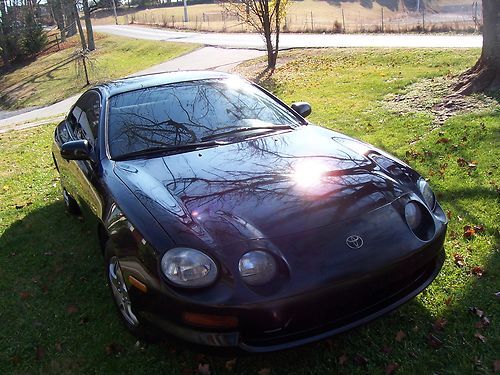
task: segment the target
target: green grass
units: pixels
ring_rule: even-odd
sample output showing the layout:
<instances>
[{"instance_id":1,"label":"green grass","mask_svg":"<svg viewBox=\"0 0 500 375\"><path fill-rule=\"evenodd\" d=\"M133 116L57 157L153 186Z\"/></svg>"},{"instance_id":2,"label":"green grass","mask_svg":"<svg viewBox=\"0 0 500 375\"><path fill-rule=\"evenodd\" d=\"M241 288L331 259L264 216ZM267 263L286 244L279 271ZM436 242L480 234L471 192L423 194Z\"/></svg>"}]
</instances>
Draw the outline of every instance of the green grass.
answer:
<instances>
[{"instance_id":1,"label":"green grass","mask_svg":"<svg viewBox=\"0 0 500 375\"><path fill-rule=\"evenodd\" d=\"M447 256L443 269L433 284L416 298L391 314L352 331L315 344L274 354L239 356L232 371L226 369L226 363L237 355L206 354L174 341L140 348L119 322L106 286L100 251L89 227L64 212L56 174L51 162L50 147L53 125L0 135L0 298L1 302L0 373L193 373L200 363L208 363L213 374L256 374L267 367L274 374L350 374L365 373L384 374L389 365L398 364L397 374L487 374L493 372L493 362L499 359L500 335L500 301L493 295L500 290L500 264L498 251L500 207L499 203L500 113L498 108L480 113L455 116L433 131L433 119L430 113L395 114L387 109L384 100L387 94L404 92L405 87L416 81L457 72L472 64L479 54L477 50L444 51L380 50L325 50L288 54L289 62L277 70L272 80L265 82L287 101L308 100L313 106L312 121L373 143L404 159L429 179L444 208L451 216L445 248ZM479 307L492 321L488 327L475 327L480 319L469 311L469 307ZM485 231L468 240L463 237L463 226L484 225ZM454 263L454 254L462 255L466 264L460 267ZM430 333L442 342L437 349L429 342ZM447 320L442 330L432 328L439 319ZM484 273L481 278L473 274L473 267L481 267ZM461 158L477 167L461 166ZM474 336L477 332L486 338L484 343ZM449 139L447 143L437 143L442 138Z\"/></svg>"},{"instance_id":2,"label":"green grass","mask_svg":"<svg viewBox=\"0 0 500 375\"><path fill-rule=\"evenodd\" d=\"M43 56L34 61L7 74L0 76L0 109L16 109L34 106L41 106L51 104L81 92L85 89L86 83L81 59L72 61L71 58L79 46L77 36L67 42L71 47L49 55ZM179 44L156 41L149 41L105 35L96 34L96 50L90 54L87 62L90 82L93 84L104 81L125 76L147 68L186 53L196 48L197 45L183 43Z\"/></svg>"}]
</instances>

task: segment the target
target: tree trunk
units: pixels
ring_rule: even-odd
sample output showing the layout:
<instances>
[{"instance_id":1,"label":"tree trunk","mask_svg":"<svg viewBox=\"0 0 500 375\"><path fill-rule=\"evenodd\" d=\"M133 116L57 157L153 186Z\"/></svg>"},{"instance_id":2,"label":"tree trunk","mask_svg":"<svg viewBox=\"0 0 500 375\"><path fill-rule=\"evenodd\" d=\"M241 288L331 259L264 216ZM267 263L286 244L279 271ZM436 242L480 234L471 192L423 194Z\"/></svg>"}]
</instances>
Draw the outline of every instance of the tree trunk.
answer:
<instances>
[{"instance_id":1,"label":"tree trunk","mask_svg":"<svg viewBox=\"0 0 500 375\"><path fill-rule=\"evenodd\" d=\"M0 30L0 47L2 50L2 59L4 67L6 68L10 67L10 59L11 57L7 45L7 34L5 26L6 18L7 20L6 4L5 0L0 0L0 23L1 21Z\"/></svg>"},{"instance_id":2,"label":"tree trunk","mask_svg":"<svg viewBox=\"0 0 500 375\"><path fill-rule=\"evenodd\" d=\"M86 50L87 48L87 46L84 33L83 30L80 20L77 7L75 2L73 5L73 14L75 19L79 34L81 42L82 48L82 50Z\"/></svg>"},{"instance_id":3,"label":"tree trunk","mask_svg":"<svg viewBox=\"0 0 500 375\"><path fill-rule=\"evenodd\" d=\"M64 16L64 10L60 1L58 0L56 1L48 1L47 3L50 7L52 15L53 18L56 23L57 27L60 32L61 42L65 42L66 38Z\"/></svg>"},{"instance_id":4,"label":"tree trunk","mask_svg":"<svg viewBox=\"0 0 500 375\"><path fill-rule=\"evenodd\" d=\"M274 62L273 69L276 66L279 49L280 26L281 24L281 0L276 0L275 5L275 35L274 56Z\"/></svg>"},{"instance_id":5,"label":"tree trunk","mask_svg":"<svg viewBox=\"0 0 500 375\"><path fill-rule=\"evenodd\" d=\"M95 45L93 31L90 12L89 6L88 4L88 0L83 0L83 6L84 18L86 27L87 35L88 49L91 51L95 50Z\"/></svg>"},{"instance_id":6,"label":"tree trunk","mask_svg":"<svg viewBox=\"0 0 500 375\"><path fill-rule=\"evenodd\" d=\"M268 69L274 69L276 64L276 60L274 54L274 49L272 43L272 34L270 21L270 13L267 0L266 2L262 2L263 8L262 21L263 19L263 32L266 45L268 65Z\"/></svg>"},{"instance_id":7,"label":"tree trunk","mask_svg":"<svg viewBox=\"0 0 500 375\"><path fill-rule=\"evenodd\" d=\"M483 44L482 53L478 61L473 67L462 74L457 85L455 86L455 90L460 94L466 95L477 92L500 90L500 0L482 0L483 12Z\"/></svg>"}]
</instances>

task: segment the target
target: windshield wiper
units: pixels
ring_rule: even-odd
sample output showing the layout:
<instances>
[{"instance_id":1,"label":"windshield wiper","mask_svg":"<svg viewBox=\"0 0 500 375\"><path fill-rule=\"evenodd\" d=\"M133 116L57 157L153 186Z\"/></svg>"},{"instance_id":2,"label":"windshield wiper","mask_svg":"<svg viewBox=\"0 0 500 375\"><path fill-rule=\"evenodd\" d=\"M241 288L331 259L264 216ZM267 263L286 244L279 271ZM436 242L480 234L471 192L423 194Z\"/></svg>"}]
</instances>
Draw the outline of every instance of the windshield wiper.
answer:
<instances>
[{"instance_id":1,"label":"windshield wiper","mask_svg":"<svg viewBox=\"0 0 500 375\"><path fill-rule=\"evenodd\" d=\"M229 135L245 132L257 130L279 130L294 129L294 127L290 125L264 125L262 126L253 126L241 127L226 131L209 135L201 138L202 141L206 141L217 138L222 137Z\"/></svg>"},{"instance_id":2,"label":"windshield wiper","mask_svg":"<svg viewBox=\"0 0 500 375\"><path fill-rule=\"evenodd\" d=\"M171 153L181 151L192 151L201 148L223 145L227 144L227 142L215 141L203 141L201 142L190 143L171 146L158 146L132 152L121 155L113 158L113 160L118 161L124 160L135 157L140 156L145 156L154 154L165 153Z\"/></svg>"}]
</instances>

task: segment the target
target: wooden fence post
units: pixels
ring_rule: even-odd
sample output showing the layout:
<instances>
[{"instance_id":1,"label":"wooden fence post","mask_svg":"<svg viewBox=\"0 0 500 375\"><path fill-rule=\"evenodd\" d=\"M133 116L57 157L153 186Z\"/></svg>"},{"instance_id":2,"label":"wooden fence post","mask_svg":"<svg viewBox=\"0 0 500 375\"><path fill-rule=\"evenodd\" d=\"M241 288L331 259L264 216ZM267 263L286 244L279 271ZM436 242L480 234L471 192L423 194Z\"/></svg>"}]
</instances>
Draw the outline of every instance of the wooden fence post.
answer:
<instances>
[{"instance_id":1,"label":"wooden fence post","mask_svg":"<svg viewBox=\"0 0 500 375\"><path fill-rule=\"evenodd\" d=\"M342 19L343 33L347 32L346 31L345 18L344 14L344 10L343 9L341 10L342 14Z\"/></svg>"},{"instance_id":2,"label":"wooden fence post","mask_svg":"<svg viewBox=\"0 0 500 375\"><path fill-rule=\"evenodd\" d=\"M382 6L381 8L381 30L383 34L384 31L384 10Z\"/></svg>"},{"instance_id":3,"label":"wooden fence post","mask_svg":"<svg viewBox=\"0 0 500 375\"><path fill-rule=\"evenodd\" d=\"M83 64L86 81L86 86L88 86L90 85L88 73L86 63L86 53L87 52L83 51L81 53L82 62Z\"/></svg>"}]
</instances>

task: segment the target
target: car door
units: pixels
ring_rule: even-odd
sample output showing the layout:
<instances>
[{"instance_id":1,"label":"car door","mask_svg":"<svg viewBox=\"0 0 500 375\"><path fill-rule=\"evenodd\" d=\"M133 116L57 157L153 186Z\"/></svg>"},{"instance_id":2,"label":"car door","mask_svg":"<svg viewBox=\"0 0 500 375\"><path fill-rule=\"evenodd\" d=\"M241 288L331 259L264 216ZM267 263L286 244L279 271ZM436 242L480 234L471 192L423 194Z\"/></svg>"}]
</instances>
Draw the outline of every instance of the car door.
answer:
<instances>
[{"instance_id":1,"label":"car door","mask_svg":"<svg viewBox=\"0 0 500 375\"><path fill-rule=\"evenodd\" d=\"M78 202L85 216L94 216L101 217L102 205L98 187L100 170L98 133L101 108L101 98L98 92L91 90L83 95L77 102L71 111L68 117L67 124L72 137L75 140L83 139L89 141L91 160L74 160L68 161L68 171L70 176L67 182L69 185L70 193Z\"/></svg>"}]
</instances>

